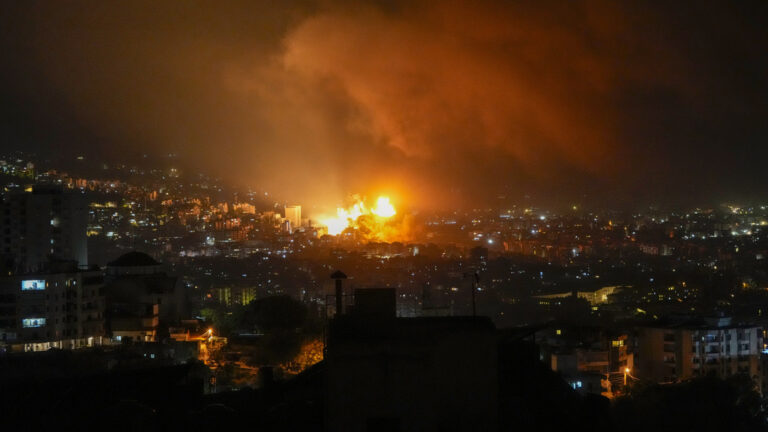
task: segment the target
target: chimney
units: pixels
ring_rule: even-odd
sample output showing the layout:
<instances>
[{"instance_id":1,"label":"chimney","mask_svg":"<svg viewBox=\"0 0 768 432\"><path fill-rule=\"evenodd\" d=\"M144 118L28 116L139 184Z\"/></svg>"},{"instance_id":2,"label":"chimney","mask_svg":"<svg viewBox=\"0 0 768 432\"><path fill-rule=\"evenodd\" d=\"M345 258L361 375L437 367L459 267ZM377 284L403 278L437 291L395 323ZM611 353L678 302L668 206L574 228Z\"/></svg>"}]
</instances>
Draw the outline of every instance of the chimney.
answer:
<instances>
[{"instance_id":1,"label":"chimney","mask_svg":"<svg viewBox=\"0 0 768 432\"><path fill-rule=\"evenodd\" d=\"M336 316L339 316L343 314L343 294L342 281L348 277L341 271L337 270L330 276L335 282L336 313Z\"/></svg>"}]
</instances>

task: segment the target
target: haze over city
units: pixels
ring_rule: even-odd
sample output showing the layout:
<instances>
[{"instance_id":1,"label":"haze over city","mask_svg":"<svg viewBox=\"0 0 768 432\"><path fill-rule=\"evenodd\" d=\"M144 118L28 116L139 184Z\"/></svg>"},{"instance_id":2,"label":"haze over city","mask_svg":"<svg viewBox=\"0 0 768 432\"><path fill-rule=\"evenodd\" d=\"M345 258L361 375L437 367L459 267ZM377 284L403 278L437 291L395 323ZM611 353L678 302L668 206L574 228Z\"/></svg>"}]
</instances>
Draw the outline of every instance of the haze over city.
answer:
<instances>
[{"instance_id":1,"label":"haze over city","mask_svg":"<svg viewBox=\"0 0 768 432\"><path fill-rule=\"evenodd\" d=\"M762 2L684 2L641 4L625 2L421 2L294 1L197 3L135 2L6 3L3 15L1 93L4 99L0 135L3 148L74 152L115 159L177 152L189 167L223 177L231 184L263 187L291 201L333 208L352 194L391 194L410 207L435 209L497 204L499 195L522 201L526 195L542 203L560 205L587 199L599 204L619 206L758 198L768 183L764 168L768 90L766 82L766 5Z\"/></svg>"}]
</instances>

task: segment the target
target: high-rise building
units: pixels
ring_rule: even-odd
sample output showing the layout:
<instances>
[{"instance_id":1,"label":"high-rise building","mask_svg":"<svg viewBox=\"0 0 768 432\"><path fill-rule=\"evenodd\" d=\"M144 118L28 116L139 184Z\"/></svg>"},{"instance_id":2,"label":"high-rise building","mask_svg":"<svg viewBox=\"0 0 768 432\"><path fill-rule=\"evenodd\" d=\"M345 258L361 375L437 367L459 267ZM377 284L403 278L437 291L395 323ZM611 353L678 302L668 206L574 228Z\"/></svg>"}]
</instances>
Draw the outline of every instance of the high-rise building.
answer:
<instances>
[{"instance_id":1,"label":"high-rise building","mask_svg":"<svg viewBox=\"0 0 768 432\"><path fill-rule=\"evenodd\" d=\"M18 274L43 271L47 271L52 261L74 261L82 267L87 266L87 240L86 233L88 216L86 201L82 194L65 192L59 188L48 186L36 186L32 191L8 195L0 205L0 254L5 271Z\"/></svg>"},{"instance_id":2,"label":"high-rise building","mask_svg":"<svg viewBox=\"0 0 768 432\"><path fill-rule=\"evenodd\" d=\"M291 229L298 229L301 225L301 206L297 205L291 206L285 206L285 219L289 220L291 225Z\"/></svg>"}]
</instances>

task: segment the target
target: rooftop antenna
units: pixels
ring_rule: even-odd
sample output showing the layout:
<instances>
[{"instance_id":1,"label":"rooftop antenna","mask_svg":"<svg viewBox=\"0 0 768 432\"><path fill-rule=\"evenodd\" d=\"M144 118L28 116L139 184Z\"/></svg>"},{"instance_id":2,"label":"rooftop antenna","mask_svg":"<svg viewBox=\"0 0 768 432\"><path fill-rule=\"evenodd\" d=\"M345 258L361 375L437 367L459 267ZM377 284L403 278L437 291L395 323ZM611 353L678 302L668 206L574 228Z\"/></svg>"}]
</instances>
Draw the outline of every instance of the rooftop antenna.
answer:
<instances>
[{"instance_id":1,"label":"rooftop antenna","mask_svg":"<svg viewBox=\"0 0 768 432\"><path fill-rule=\"evenodd\" d=\"M476 269L472 271L466 272L464 274L465 279L468 276L472 278L472 282L471 286L472 286L471 296L472 302L472 316L475 317L476 315L476 291L479 284L479 274Z\"/></svg>"}]
</instances>

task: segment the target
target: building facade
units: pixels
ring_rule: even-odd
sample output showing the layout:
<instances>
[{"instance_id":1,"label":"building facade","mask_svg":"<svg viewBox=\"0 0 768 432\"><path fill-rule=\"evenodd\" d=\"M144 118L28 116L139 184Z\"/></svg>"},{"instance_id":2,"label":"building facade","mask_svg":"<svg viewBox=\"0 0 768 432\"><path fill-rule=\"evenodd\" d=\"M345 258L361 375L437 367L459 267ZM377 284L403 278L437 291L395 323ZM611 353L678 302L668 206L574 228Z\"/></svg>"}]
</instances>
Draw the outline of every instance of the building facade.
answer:
<instances>
[{"instance_id":1,"label":"building facade","mask_svg":"<svg viewBox=\"0 0 768 432\"><path fill-rule=\"evenodd\" d=\"M291 206L285 206L285 217L290 223L291 229L297 229L301 227L302 223L301 206L297 205Z\"/></svg>"},{"instance_id":2,"label":"building facade","mask_svg":"<svg viewBox=\"0 0 768 432\"><path fill-rule=\"evenodd\" d=\"M709 374L725 377L737 374L746 374L758 382L761 376L760 357L763 345L762 338L762 330L759 326L739 325L732 324L730 318L718 318L699 323L686 323L668 326L639 328L637 339L638 353L638 377L656 382L671 382Z\"/></svg>"},{"instance_id":3,"label":"building facade","mask_svg":"<svg viewBox=\"0 0 768 432\"><path fill-rule=\"evenodd\" d=\"M0 345L4 350L17 351L43 351L51 348L70 349L105 344L104 298L103 293L104 279L101 271L80 271L73 269L68 272L30 274L9 276L0 278Z\"/></svg>"},{"instance_id":4,"label":"building facade","mask_svg":"<svg viewBox=\"0 0 768 432\"><path fill-rule=\"evenodd\" d=\"M106 270L106 284L104 289L106 298L107 332L110 337L121 342L150 342L158 340L158 334L165 334L170 327L174 327L189 315L185 287L178 277L168 274L164 265L146 254L134 251L125 254L108 264Z\"/></svg>"}]
</instances>

